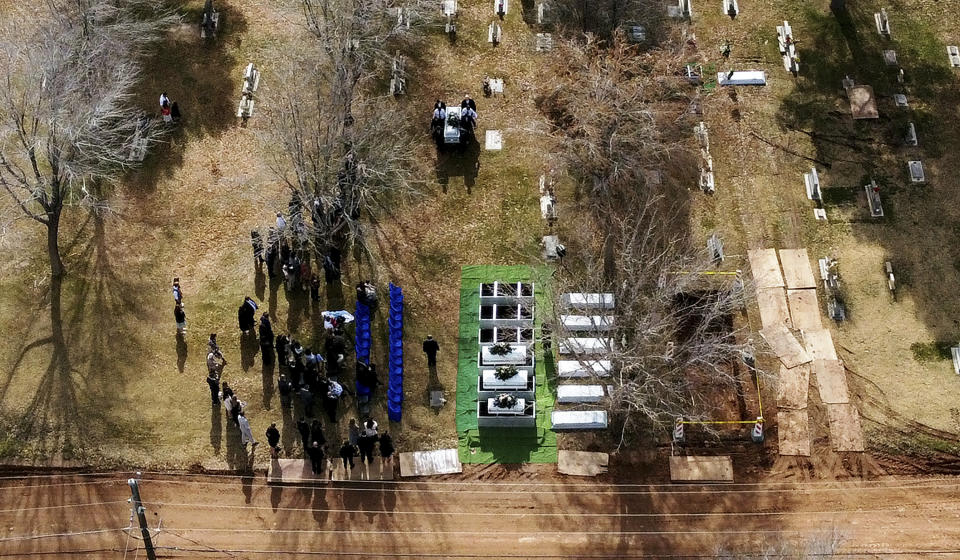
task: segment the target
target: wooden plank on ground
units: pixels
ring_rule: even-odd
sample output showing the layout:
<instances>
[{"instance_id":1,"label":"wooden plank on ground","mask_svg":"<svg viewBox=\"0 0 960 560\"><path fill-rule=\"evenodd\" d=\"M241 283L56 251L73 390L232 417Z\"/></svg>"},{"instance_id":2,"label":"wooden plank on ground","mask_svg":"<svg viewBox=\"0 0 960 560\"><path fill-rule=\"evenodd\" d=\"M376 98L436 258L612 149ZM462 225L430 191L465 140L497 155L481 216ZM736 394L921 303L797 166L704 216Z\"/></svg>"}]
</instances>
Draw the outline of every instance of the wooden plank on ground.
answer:
<instances>
[{"instance_id":1,"label":"wooden plank on ground","mask_svg":"<svg viewBox=\"0 0 960 560\"><path fill-rule=\"evenodd\" d=\"M781 325L790 328L791 324L788 306L786 296L783 288L757 288L757 301L760 313L761 321L763 327L773 327Z\"/></svg>"},{"instance_id":2,"label":"wooden plank on ground","mask_svg":"<svg viewBox=\"0 0 960 560\"><path fill-rule=\"evenodd\" d=\"M777 414L779 445L779 455L810 456L809 416L806 409L800 410L779 410Z\"/></svg>"},{"instance_id":3,"label":"wooden plank on ground","mask_svg":"<svg viewBox=\"0 0 960 560\"><path fill-rule=\"evenodd\" d=\"M830 331L827 329L816 329L803 332L804 346L811 359L837 360L838 359Z\"/></svg>"},{"instance_id":4,"label":"wooden plank on ground","mask_svg":"<svg viewBox=\"0 0 960 560\"><path fill-rule=\"evenodd\" d=\"M670 456L670 467L671 481L676 482L733 482L733 474L732 461L729 456Z\"/></svg>"},{"instance_id":5,"label":"wooden plank on ground","mask_svg":"<svg viewBox=\"0 0 960 560\"><path fill-rule=\"evenodd\" d=\"M277 484L305 483L316 482L324 482L328 480L328 468L324 467L319 474L315 475L312 472L310 461L303 459L272 459L267 474L267 482Z\"/></svg>"},{"instance_id":6,"label":"wooden plank on ground","mask_svg":"<svg viewBox=\"0 0 960 560\"><path fill-rule=\"evenodd\" d=\"M438 475L459 473L463 471L459 458L457 449L442 449L444 450L399 453L400 473L401 477Z\"/></svg>"},{"instance_id":7,"label":"wooden plank on ground","mask_svg":"<svg viewBox=\"0 0 960 560\"><path fill-rule=\"evenodd\" d=\"M804 331L811 330L819 330L823 328L821 320L821 316L817 297L815 289L800 289L796 290L787 290L787 298L789 305L789 309L793 328Z\"/></svg>"},{"instance_id":8,"label":"wooden plank on ground","mask_svg":"<svg viewBox=\"0 0 960 560\"><path fill-rule=\"evenodd\" d=\"M562 474L580 476L595 476L607 472L609 457L608 453L564 450L558 450L558 472Z\"/></svg>"},{"instance_id":9,"label":"wooden plank on ground","mask_svg":"<svg viewBox=\"0 0 960 560\"><path fill-rule=\"evenodd\" d=\"M813 361L813 371L816 376L818 390L822 402L830 404L844 404L850 402L845 370L843 364L840 360L829 360L817 359Z\"/></svg>"},{"instance_id":10,"label":"wooden plank on ground","mask_svg":"<svg viewBox=\"0 0 960 560\"><path fill-rule=\"evenodd\" d=\"M816 288L816 281L810 263L809 257L806 249L781 249L779 254L783 269L784 280L788 289L801 289Z\"/></svg>"},{"instance_id":11,"label":"wooden plank on ground","mask_svg":"<svg viewBox=\"0 0 960 560\"><path fill-rule=\"evenodd\" d=\"M864 443L859 412L853 404L826 404L827 408L832 442L835 451L845 451L860 452L864 451Z\"/></svg>"},{"instance_id":12,"label":"wooden plank on ground","mask_svg":"<svg viewBox=\"0 0 960 560\"><path fill-rule=\"evenodd\" d=\"M782 409L803 409L807 407L810 369L810 365L806 364L800 365L792 368L788 368L781 364L777 396L778 407Z\"/></svg>"},{"instance_id":13,"label":"wooden plank on ground","mask_svg":"<svg viewBox=\"0 0 960 560\"><path fill-rule=\"evenodd\" d=\"M760 334L785 366L789 367L793 367L810 362L811 359L794 335L784 326L760 329Z\"/></svg>"},{"instance_id":14,"label":"wooden plank on ground","mask_svg":"<svg viewBox=\"0 0 960 560\"><path fill-rule=\"evenodd\" d=\"M784 283L775 249L758 249L748 251L748 258L750 262L752 273L755 283L757 289L764 288L783 287Z\"/></svg>"}]
</instances>

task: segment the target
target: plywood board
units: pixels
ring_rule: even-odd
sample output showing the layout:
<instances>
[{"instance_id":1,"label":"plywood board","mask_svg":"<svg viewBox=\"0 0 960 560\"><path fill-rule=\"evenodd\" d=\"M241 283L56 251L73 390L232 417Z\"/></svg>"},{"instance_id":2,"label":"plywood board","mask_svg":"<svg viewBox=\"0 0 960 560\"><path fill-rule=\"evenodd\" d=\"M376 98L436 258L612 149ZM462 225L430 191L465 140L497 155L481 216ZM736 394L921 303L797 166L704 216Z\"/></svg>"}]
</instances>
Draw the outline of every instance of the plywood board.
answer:
<instances>
[{"instance_id":1,"label":"plywood board","mask_svg":"<svg viewBox=\"0 0 960 560\"><path fill-rule=\"evenodd\" d=\"M813 361L813 371L816 377L817 385L820 396L822 402L830 404L844 404L850 402L845 370L841 361L837 360L828 360L818 359Z\"/></svg>"},{"instance_id":2,"label":"plywood board","mask_svg":"<svg viewBox=\"0 0 960 560\"><path fill-rule=\"evenodd\" d=\"M607 472L609 457L608 453L564 450L558 450L558 472L562 474L580 476L595 476Z\"/></svg>"},{"instance_id":3,"label":"plywood board","mask_svg":"<svg viewBox=\"0 0 960 560\"><path fill-rule=\"evenodd\" d=\"M400 473L401 477L438 475L458 473L462 472L462 466L459 460L457 449L445 449L433 451L399 453Z\"/></svg>"},{"instance_id":4,"label":"plywood board","mask_svg":"<svg viewBox=\"0 0 960 560\"><path fill-rule=\"evenodd\" d=\"M859 412L853 404L826 404L832 441L834 450L860 452L864 451L864 443Z\"/></svg>"},{"instance_id":5,"label":"plywood board","mask_svg":"<svg viewBox=\"0 0 960 560\"><path fill-rule=\"evenodd\" d=\"M803 409L807 407L810 369L810 364L805 364L791 368L788 368L781 364L780 369L777 397L778 408Z\"/></svg>"},{"instance_id":6,"label":"plywood board","mask_svg":"<svg viewBox=\"0 0 960 560\"><path fill-rule=\"evenodd\" d=\"M757 289L764 288L783 287L784 283L775 249L756 249L748 251L748 258L750 262L753 277Z\"/></svg>"},{"instance_id":7,"label":"plywood board","mask_svg":"<svg viewBox=\"0 0 960 560\"><path fill-rule=\"evenodd\" d=\"M779 455L804 456L810 456L809 420L807 410L781 410L777 412L779 447Z\"/></svg>"},{"instance_id":8,"label":"plywood board","mask_svg":"<svg viewBox=\"0 0 960 560\"><path fill-rule=\"evenodd\" d=\"M757 301L760 313L761 321L763 327L771 327L782 326L791 327L790 315L785 292L782 288L757 288Z\"/></svg>"},{"instance_id":9,"label":"plywood board","mask_svg":"<svg viewBox=\"0 0 960 560\"><path fill-rule=\"evenodd\" d=\"M672 482L733 482L733 474L732 461L729 456L670 456L670 473Z\"/></svg>"},{"instance_id":10,"label":"plywood board","mask_svg":"<svg viewBox=\"0 0 960 560\"><path fill-rule=\"evenodd\" d=\"M790 367L794 367L811 361L811 359L794 335L785 326L780 326L761 329L760 334L785 366Z\"/></svg>"},{"instance_id":11,"label":"plywood board","mask_svg":"<svg viewBox=\"0 0 960 560\"><path fill-rule=\"evenodd\" d=\"M787 297L792 324L794 328L805 331L812 330L819 330L823 328L821 320L820 310L818 300L815 289L799 289L797 290L787 290Z\"/></svg>"},{"instance_id":12,"label":"plywood board","mask_svg":"<svg viewBox=\"0 0 960 560\"><path fill-rule=\"evenodd\" d=\"M795 289L816 288L816 281L810 263L809 257L806 249L783 249L779 251L780 260L782 264L784 280L788 289Z\"/></svg>"},{"instance_id":13,"label":"plywood board","mask_svg":"<svg viewBox=\"0 0 960 560\"><path fill-rule=\"evenodd\" d=\"M803 331L804 346L811 359L837 360L838 359L830 331L826 329L814 329L816 330Z\"/></svg>"}]
</instances>

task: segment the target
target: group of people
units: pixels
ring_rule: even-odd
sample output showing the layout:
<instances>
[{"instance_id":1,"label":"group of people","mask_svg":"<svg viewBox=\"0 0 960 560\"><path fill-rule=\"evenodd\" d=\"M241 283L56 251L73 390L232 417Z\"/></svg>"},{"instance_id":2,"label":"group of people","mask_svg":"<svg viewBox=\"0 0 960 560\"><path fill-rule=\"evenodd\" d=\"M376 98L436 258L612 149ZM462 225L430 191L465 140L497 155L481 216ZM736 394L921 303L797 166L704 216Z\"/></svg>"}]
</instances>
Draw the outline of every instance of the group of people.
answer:
<instances>
[{"instance_id":1,"label":"group of people","mask_svg":"<svg viewBox=\"0 0 960 560\"><path fill-rule=\"evenodd\" d=\"M162 119L166 123L176 123L181 119L181 115L179 106L177 102L171 102L165 91L160 96L159 101Z\"/></svg>"},{"instance_id":2,"label":"group of people","mask_svg":"<svg viewBox=\"0 0 960 560\"><path fill-rule=\"evenodd\" d=\"M331 461L340 458L345 470L355 468L354 459L359 456L362 464L372 465L379 443L379 453L384 469L392 466L392 459L395 449L391 436L386 432L379 434L376 420L368 419L361 428L356 419L350 419L347 439L341 440L338 448L335 448L335 456L330 457ZM311 464L311 469L314 474L320 475L326 465L328 446L321 421L315 419L309 424L304 417L297 421L297 427L305 453ZM332 462L328 466L332 471Z\"/></svg>"},{"instance_id":3,"label":"group of people","mask_svg":"<svg viewBox=\"0 0 960 560\"><path fill-rule=\"evenodd\" d=\"M459 119L455 122L450 122L451 126L456 126L468 132L472 132L475 128L478 116L476 102L469 94L465 94L460 106ZM447 121L448 113L446 103L437 99L432 115L431 128L435 136L442 138L444 126Z\"/></svg>"}]
</instances>

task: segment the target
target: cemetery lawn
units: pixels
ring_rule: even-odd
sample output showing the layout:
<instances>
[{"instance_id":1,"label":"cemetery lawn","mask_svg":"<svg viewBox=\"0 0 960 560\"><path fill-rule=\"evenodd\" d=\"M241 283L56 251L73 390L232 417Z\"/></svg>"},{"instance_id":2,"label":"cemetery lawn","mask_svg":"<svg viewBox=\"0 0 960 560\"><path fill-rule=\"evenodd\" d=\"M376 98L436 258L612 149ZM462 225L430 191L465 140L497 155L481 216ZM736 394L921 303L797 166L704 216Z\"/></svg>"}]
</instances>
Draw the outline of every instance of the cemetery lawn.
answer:
<instances>
[{"instance_id":1,"label":"cemetery lawn","mask_svg":"<svg viewBox=\"0 0 960 560\"><path fill-rule=\"evenodd\" d=\"M223 29L215 42L201 45L196 26L203 1L182 2L185 24L171 31L162 51L150 61L138 102L152 112L162 90L183 107L184 123L108 196L113 211L98 217L71 208L62 227L61 248L68 270L62 302L69 363L51 363L48 267L42 230L28 220L4 221L0 271L0 462L45 465L133 466L150 469L225 469L251 466L218 409L211 409L205 382L204 347L209 332L218 332L229 364L223 375L247 403L250 422L258 439L272 420L282 427L284 447L295 448L294 417L279 414L275 370L240 349L235 310L246 294L264 302L275 318L274 330L316 340L318 310L352 303L352 282L373 277L384 293L388 280L402 286L406 295L404 421L391 427L401 451L456 447L455 404L461 266L478 264L511 265L537 262L542 231L536 180L552 161L548 127L533 105L539 60L532 52L533 32L522 22L519 2L503 23L504 43L495 49L485 44L490 2L462 0L456 45L434 30L422 52L410 53L409 95L382 102L399 117L423 120L423 194L391 204L370 228L376 269L347 258L343 287L323 293L321 309L292 313L284 290L255 273L248 231L270 225L277 210L285 208L289 196L268 166L271 157L255 134L268 123L256 116L242 129L234 118L243 68L253 60L262 69L264 94L272 87L271 70L307 40L295 3L254 0L222 1ZM721 13L720 2L695 6L697 40L705 65L767 70L766 88L712 91L703 102L716 170L717 194L697 197L690 223L699 239L719 231L734 267L746 269L746 249L761 247L808 247L811 257L837 256L851 319L831 329L861 411L868 447L881 455L909 452L936 460L955 448L960 422L960 381L936 348L958 340L956 285L960 285L958 157L958 74L947 66L945 45L960 43L950 2L904 0L890 14L893 37L889 48L873 29L873 13L886 3L848 2L851 12L840 22L828 12L829 1L755 0L733 22ZM466 91L478 98L480 139L486 128L503 130L505 151L468 153L438 162L425 128L434 99L457 102ZM846 73L876 89L882 120L853 123L839 83ZM776 48L775 25L789 19L801 54L801 74L795 79L783 70ZM801 179L816 159L831 222L816 223ZM900 87L881 62L883 49L895 48L906 73L910 111L897 111L889 97ZM176 342L169 285L175 275L183 280L188 326L185 348ZM858 190L873 175L882 186L885 220L870 222ZM429 332L440 342L438 379L431 383L419 344ZM504 97L484 100L479 86L486 75L505 77ZM373 357L385 365L386 320L375 316ZM906 160L923 159L928 185L912 186L906 181ZM899 126L909 118L916 122L920 147L901 148ZM883 261L893 262L899 285L896 300L886 292ZM444 387L449 403L438 412L429 407L428 388ZM718 49L728 38L734 46L730 63L721 60ZM560 189L561 219L578 219L564 208L572 194ZM345 435L346 421L328 428L328 439ZM385 424L385 404L380 394L373 412ZM257 450L252 465L266 466L266 450ZM9 197L0 197L3 217L11 211ZM824 442L825 422L811 435ZM762 358L760 365L772 371L773 360Z\"/></svg>"},{"instance_id":2,"label":"cemetery lawn","mask_svg":"<svg viewBox=\"0 0 960 560\"><path fill-rule=\"evenodd\" d=\"M723 68L767 70L767 87L716 91L704 102L704 119L709 125L716 171L717 193L696 203L692 223L701 239L718 230L729 255L741 255L736 268L748 269L746 250L761 247L807 247L813 260L829 255L838 259L849 319L830 327L862 417L868 449L881 457L907 452L924 458L912 465L931 470L950 452L958 452L960 382L943 352L917 353L910 348L955 345L960 337L956 288L960 280L960 253L956 241L960 220L957 174L960 137L955 122L960 92L957 72L948 67L945 45L960 43L956 17L945 4L927 0L910 0L895 6L877 1L847 3L849 13L831 16L828 0L793 2L765 0L741 6L741 13L734 22L712 7L700 9L696 22L698 43L703 56ZM847 75L875 89L881 117L878 121L852 121L840 81ZM799 49L802 70L796 79L784 70L777 50L775 26L788 19ZM802 174L815 164L819 171L829 223L817 222L804 191ZM886 218L874 221L869 216L862 187L873 177L880 184ZM895 72L883 65L882 51L895 48L907 82L898 85ZM922 159L928 184L921 186L909 184L906 161ZM893 36L887 41L876 32L873 14L887 7ZM904 147L901 139L908 120L917 123L919 147ZM895 298L888 292L883 266L891 260L899 284ZM895 108L891 95L905 90L910 110ZM734 44L730 63L724 62L718 50L727 38ZM810 434L827 451L825 421ZM815 452L813 464L843 472ZM760 365L775 372L775 359L768 357ZM755 328L759 328L758 316L751 311ZM823 411L811 410L814 419Z\"/></svg>"},{"instance_id":3,"label":"cemetery lawn","mask_svg":"<svg viewBox=\"0 0 960 560\"><path fill-rule=\"evenodd\" d=\"M268 123L255 115L243 129L234 118L243 69L252 60L263 70L261 107L268 106L272 69L300 45L312 40L300 26L302 15L293 3L246 0L219 3L224 25L216 41L202 45L196 27L203 1L183 2L184 24L170 33L160 53L150 61L138 103L153 112L161 90L182 106L184 121L166 143L149 154L144 168L128 175L108 196L113 211L98 218L71 208L62 227L61 248L68 270L62 303L69 364L51 363L48 267L42 230L23 218L7 225L0 243L9 257L0 262L0 403L0 462L40 465L129 466L150 469L235 469L268 464L263 446L250 458L243 452L235 430L227 429L220 410L211 408L205 377L205 342L210 332L217 332L228 363L223 376L245 402L255 437L261 439L271 421L281 426L283 446L299 457L294 415L281 414L275 389L277 369L263 366L257 349L241 350L235 312L246 294L262 302L274 317L274 331L294 333L303 341L316 341L321 328L317 313L330 307L353 309L353 284L361 278L374 278L384 299L389 280L403 287L406 298L404 415L401 424L387 426L384 394L374 402L374 416L394 435L400 451L457 447L454 416L460 266L476 264L528 264L538 260L540 228L537 182L549 152L541 133L547 128L534 106L532 36L517 8L504 23L505 42L494 51L484 42L488 3L463 2L458 40L452 47L440 30L432 32L423 52L410 53L410 94L382 101L401 117L423 120L423 193L392 203L371 227L370 244L378 263L375 269L346 258L343 286L321 293L321 307L291 314L286 290L256 272L249 243L249 230L273 224L275 212L286 208L289 195L268 166L271 158L255 134ZM478 138L487 127L504 131L504 152L478 152L475 181L464 181L469 158L460 156L439 166L427 128L434 99L457 103L465 91L477 98L481 115ZM185 348L176 341L170 282L175 275L181 277L188 325ZM419 344L429 332L440 342L438 379L431 383ZM378 313L374 318L373 358L386 371L386 318ZM487 74L505 76L506 96L484 100L479 85ZM349 396L341 406L343 420L327 429L328 440L344 436L354 403ZM429 407L428 389L436 384L445 389L449 403L438 412ZM0 203L8 212L10 199L2 197Z\"/></svg>"}]
</instances>

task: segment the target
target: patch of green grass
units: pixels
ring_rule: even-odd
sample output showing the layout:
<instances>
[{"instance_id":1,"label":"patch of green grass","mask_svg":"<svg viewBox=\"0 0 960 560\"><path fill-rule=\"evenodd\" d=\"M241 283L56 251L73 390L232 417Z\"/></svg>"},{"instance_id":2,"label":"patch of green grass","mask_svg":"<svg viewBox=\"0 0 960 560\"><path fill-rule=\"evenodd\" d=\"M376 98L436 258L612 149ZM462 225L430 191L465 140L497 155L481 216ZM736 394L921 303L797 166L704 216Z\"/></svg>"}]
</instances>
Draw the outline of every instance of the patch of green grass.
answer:
<instances>
[{"instance_id":1,"label":"patch of green grass","mask_svg":"<svg viewBox=\"0 0 960 560\"><path fill-rule=\"evenodd\" d=\"M911 350L916 361L922 363L951 359L951 346L955 343L947 341L936 341L928 343L916 342L910 345Z\"/></svg>"},{"instance_id":2,"label":"patch of green grass","mask_svg":"<svg viewBox=\"0 0 960 560\"><path fill-rule=\"evenodd\" d=\"M856 187L831 187L822 189L822 194L824 205L846 205L855 204L860 188Z\"/></svg>"}]
</instances>

